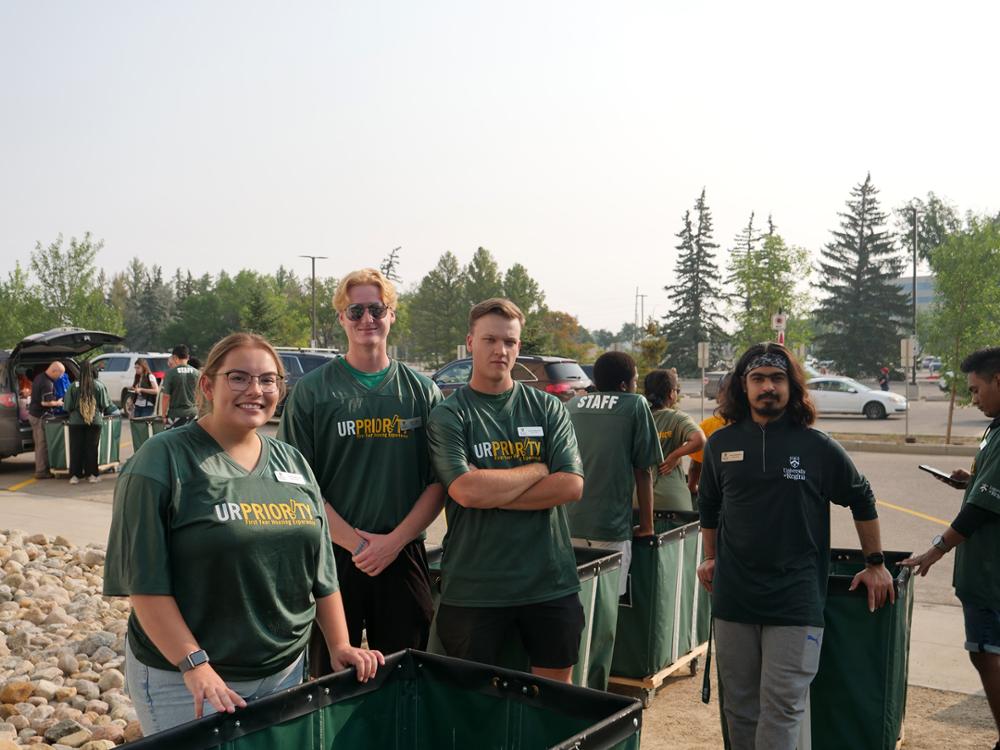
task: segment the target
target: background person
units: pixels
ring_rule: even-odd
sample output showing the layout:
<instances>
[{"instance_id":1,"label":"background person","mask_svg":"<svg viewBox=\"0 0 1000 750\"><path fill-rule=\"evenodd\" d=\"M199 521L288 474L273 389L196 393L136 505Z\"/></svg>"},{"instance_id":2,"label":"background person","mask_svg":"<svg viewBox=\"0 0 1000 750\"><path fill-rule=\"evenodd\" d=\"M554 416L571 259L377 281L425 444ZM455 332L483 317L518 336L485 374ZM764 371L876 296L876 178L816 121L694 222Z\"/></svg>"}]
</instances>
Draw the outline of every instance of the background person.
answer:
<instances>
[{"instance_id":1,"label":"background person","mask_svg":"<svg viewBox=\"0 0 1000 750\"><path fill-rule=\"evenodd\" d=\"M34 449L35 468L34 479L50 479L52 475L49 469L48 455L43 418L52 411L63 406L63 401L54 395L55 382L65 373L65 367L61 362L53 361L46 369L35 376L32 382L31 394L28 410L28 419L32 429Z\"/></svg>"},{"instance_id":2,"label":"background person","mask_svg":"<svg viewBox=\"0 0 1000 750\"><path fill-rule=\"evenodd\" d=\"M655 510L692 511L696 509L681 463L682 457L702 450L706 440L705 435L689 415L673 408L681 393L675 369L667 370L653 370L644 378L644 394L652 409L652 413L664 458L657 468L657 474L653 489Z\"/></svg>"},{"instance_id":3,"label":"background person","mask_svg":"<svg viewBox=\"0 0 1000 750\"><path fill-rule=\"evenodd\" d=\"M135 373L132 388L134 399L133 417L140 418L152 416L155 404L156 397L159 392L159 385L155 376L151 371L147 360L143 358L138 358L133 369Z\"/></svg>"},{"instance_id":4,"label":"background person","mask_svg":"<svg viewBox=\"0 0 1000 750\"><path fill-rule=\"evenodd\" d=\"M884 564L874 496L867 480L858 472L843 448L826 434L811 427L816 413L809 399L802 368L781 344L767 343L750 347L739 360L720 414L732 423L708 439L699 496L704 558L697 571L700 581L712 594L717 664L725 692L724 709L732 750L795 750L809 686L818 669L824 626L824 610L830 562L830 502L851 508L866 565L853 579L850 590L866 585L870 611L895 600L893 581Z\"/></svg>"},{"instance_id":5,"label":"background person","mask_svg":"<svg viewBox=\"0 0 1000 750\"><path fill-rule=\"evenodd\" d=\"M126 640L126 685L146 735L201 717L204 710L232 712L247 701L296 685L303 679L305 648L315 619L328 642L333 669L355 666L359 680L368 680L383 661L381 653L354 648L349 643L319 489L308 465L296 448L256 432L272 415L284 389L282 361L268 342L255 334L236 333L214 345L198 384L204 413L198 421L152 436L127 464L116 486L104 581L104 595L130 597L132 608Z\"/></svg>"},{"instance_id":6,"label":"background person","mask_svg":"<svg viewBox=\"0 0 1000 750\"><path fill-rule=\"evenodd\" d=\"M466 344L473 362L470 382L432 410L428 430L434 469L449 493L446 508L448 530L443 543L441 598L437 616L437 632L448 655L495 665L507 636L519 633L534 674L569 683L577 659L584 618L578 594L580 588L564 505L580 500L583 488L582 465L572 424L557 397L514 381L511 375L519 350L524 314L509 300L493 297L472 307Z\"/></svg>"},{"instance_id":7,"label":"background person","mask_svg":"<svg viewBox=\"0 0 1000 750\"><path fill-rule=\"evenodd\" d=\"M65 408L69 416L68 421L70 449L69 484L76 484L85 476L91 484L99 481L98 454L104 417L117 411L104 384L97 378L93 366L90 362L83 362L80 367L79 377L71 386L65 399Z\"/></svg>"},{"instance_id":8,"label":"background person","mask_svg":"<svg viewBox=\"0 0 1000 750\"><path fill-rule=\"evenodd\" d=\"M200 372L189 364L189 351L187 345L179 345L173 348L172 355L174 364L168 370L161 385L163 403L164 423L179 427L197 417L196 395L198 387Z\"/></svg>"},{"instance_id":9,"label":"background person","mask_svg":"<svg viewBox=\"0 0 1000 750\"><path fill-rule=\"evenodd\" d=\"M888 367L882 367L878 379L878 385L882 391L889 391L890 387L890 372Z\"/></svg>"},{"instance_id":10,"label":"background person","mask_svg":"<svg viewBox=\"0 0 1000 750\"><path fill-rule=\"evenodd\" d=\"M645 399L635 393L638 375L634 359L624 352L606 352L597 359L594 366L595 392L573 398L566 406L575 431L586 477L581 500L568 506L567 512L574 545L615 550L622 554L619 595L626 593L632 553L632 538L654 535L653 510L653 473L663 458L653 419ZM633 530L632 506L633 492L638 497L639 525Z\"/></svg>"},{"instance_id":11,"label":"background person","mask_svg":"<svg viewBox=\"0 0 1000 750\"><path fill-rule=\"evenodd\" d=\"M728 389L731 373L727 373L720 378L716 399L717 406L712 415L702 420L699 427L705 436L706 440L717 430L722 428L727 424L726 420L720 415ZM698 450L690 454L690 462L688 474L688 488L694 501L697 497L703 461L703 450Z\"/></svg>"},{"instance_id":12,"label":"background person","mask_svg":"<svg viewBox=\"0 0 1000 750\"><path fill-rule=\"evenodd\" d=\"M980 350L969 355L961 364L961 371L965 373L973 402L992 421L983 437L970 472L960 469L953 471L950 479L965 491L961 510L943 534L934 538L928 551L905 560L900 564L913 567L922 576L951 549L957 548L953 578L956 596L962 601L966 635L965 647L980 677L995 722L1000 732L1000 346ZM994 748L1000 750L1000 739Z\"/></svg>"},{"instance_id":13,"label":"background person","mask_svg":"<svg viewBox=\"0 0 1000 750\"><path fill-rule=\"evenodd\" d=\"M284 410L277 436L300 450L316 474L323 495L352 644L359 645L366 631L369 645L388 654L406 648L426 649L433 610L431 583L423 537L424 530L439 515L444 502L444 488L432 477L426 427L432 407L441 401L440 389L429 379L387 355L387 339L395 319L396 291L391 282L376 269L363 269L344 276L332 300L348 340L347 353L306 375L298 382ZM315 677L326 673L322 642L314 637L311 652Z\"/></svg>"}]
</instances>

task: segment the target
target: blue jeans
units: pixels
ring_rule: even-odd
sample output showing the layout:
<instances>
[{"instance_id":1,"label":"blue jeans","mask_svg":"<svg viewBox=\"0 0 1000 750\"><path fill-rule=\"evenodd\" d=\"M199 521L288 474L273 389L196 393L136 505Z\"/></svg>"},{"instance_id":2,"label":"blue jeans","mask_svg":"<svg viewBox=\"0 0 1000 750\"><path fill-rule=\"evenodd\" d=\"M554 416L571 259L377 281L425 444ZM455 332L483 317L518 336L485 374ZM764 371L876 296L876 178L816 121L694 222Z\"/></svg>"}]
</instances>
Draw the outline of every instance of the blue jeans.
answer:
<instances>
[{"instance_id":1,"label":"blue jeans","mask_svg":"<svg viewBox=\"0 0 1000 750\"><path fill-rule=\"evenodd\" d=\"M970 652L982 652L996 654L1000 654L1000 611L974 605L963 603L963 608L966 636L965 649Z\"/></svg>"},{"instance_id":2,"label":"blue jeans","mask_svg":"<svg viewBox=\"0 0 1000 750\"><path fill-rule=\"evenodd\" d=\"M126 692L132 700L145 737L195 719L194 700L187 688L180 672L149 667L137 660L126 638L126 659L125 664ZM304 651L292 664L279 672L261 679L227 682L228 687L249 701L299 685L304 677L305 656ZM204 707L204 716L217 712L206 700Z\"/></svg>"},{"instance_id":3,"label":"blue jeans","mask_svg":"<svg viewBox=\"0 0 1000 750\"><path fill-rule=\"evenodd\" d=\"M153 416L154 404L149 404L144 406L135 406L133 412L133 416L137 418L143 418Z\"/></svg>"}]
</instances>

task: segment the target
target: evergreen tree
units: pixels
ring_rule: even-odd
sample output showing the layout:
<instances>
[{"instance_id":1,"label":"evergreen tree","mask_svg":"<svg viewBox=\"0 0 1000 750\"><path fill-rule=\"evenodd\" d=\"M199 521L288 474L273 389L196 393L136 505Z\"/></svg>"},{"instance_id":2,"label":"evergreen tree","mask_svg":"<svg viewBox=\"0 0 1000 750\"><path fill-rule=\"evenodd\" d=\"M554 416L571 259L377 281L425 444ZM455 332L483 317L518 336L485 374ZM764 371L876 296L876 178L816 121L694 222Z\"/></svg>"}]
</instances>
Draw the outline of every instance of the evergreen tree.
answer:
<instances>
[{"instance_id":1,"label":"evergreen tree","mask_svg":"<svg viewBox=\"0 0 1000 750\"><path fill-rule=\"evenodd\" d=\"M398 255L401 248L400 246L391 250L387 256L380 263L379 269L387 279L397 284L401 283L402 280L398 274L398 268L400 263Z\"/></svg>"},{"instance_id":2,"label":"evergreen tree","mask_svg":"<svg viewBox=\"0 0 1000 750\"><path fill-rule=\"evenodd\" d=\"M733 305L741 305L746 312L752 310L753 304L753 285L748 282L750 277L756 274L759 264L759 257L758 248L763 235L754 226L755 213L751 212L748 223L734 239L734 246L730 253L727 282L734 290L732 297Z\"/></svg>"},{"instance_id":3,"label":"evergreen tree","mask_svg":"<svg viewBox=\"0 0 1000 750\"><path fill-rule=\"evenodd\" d=\"M840 229L831 231L834 238L823 250L820 264L821 278L816 286L825 294L816 311L817 321L828 329L817 337L818 350L823 358L834 360L839 371L853 377L876 374L882 366L898 359L900 324L910 308L907 295L894 281L900 276L903 260L891 234L885 227L888 215L879 207L878 192L868 174L864 182L854 187L846 203L848 211L839 213L841 218Z\"/></svg>"},{"instance_id":4,"label":"evergreen tree","mask_svg":"<svg viewBox=\"0 0 1000 750\"><path fill-rule=\"evenodd\" d=\"M719 247L712 237L712 217L706 201L706 192L704 188L695 205L696 227L692 223L691 211L685 212L682 230L676 235L680 241L676 247L680 253L675 268L675 283L663 288L673 296L671 310L664 318L663 332L669 343L667 354L670 364L678 369L680 374L689 376L697 372L697 343L707 340L719 341L723 338L719 310L721 299L720 278L715 259L715 250Z\"/></svg>"},{"instance_id":5,"label":"evergreen tree","mask_svg":"<svg viewBox=\"0 0 1000 750\"><path fill-rule=\"evenodd\" d=\"M506 271L503 281L503 296L515 303L527 317L534 312L540 311L544 304L545 296L539 285L530 275L525 267L519 263L515 263Z\"/></svg>"},{"instance_id":6,"label":"evergreen tree","mask_svg":"<svg viewBox=\"0 0 1000 750\"><path fill-rule=\"evenodd\" d=\"M421 281L409 305L410 327L413 337L412 350L432 365L436 366L449 361L455 356L457 346L465 343L469 308L466 303L465 276L454 253L447 252L442 255L437 264Z\"/></svg>"},{"instance_id":7,"label":"evergreen tree","mask_svg":"<svg viewBox=\"0 0 1000 750\"><path fill-rule=\"evenodd\" d=\"M498 265L490 251L480 246L474 254L470 262L465 268L467 301L470 307L486 299L503 296L504 292L503 282Z\"/></svg>"}]
</instances>

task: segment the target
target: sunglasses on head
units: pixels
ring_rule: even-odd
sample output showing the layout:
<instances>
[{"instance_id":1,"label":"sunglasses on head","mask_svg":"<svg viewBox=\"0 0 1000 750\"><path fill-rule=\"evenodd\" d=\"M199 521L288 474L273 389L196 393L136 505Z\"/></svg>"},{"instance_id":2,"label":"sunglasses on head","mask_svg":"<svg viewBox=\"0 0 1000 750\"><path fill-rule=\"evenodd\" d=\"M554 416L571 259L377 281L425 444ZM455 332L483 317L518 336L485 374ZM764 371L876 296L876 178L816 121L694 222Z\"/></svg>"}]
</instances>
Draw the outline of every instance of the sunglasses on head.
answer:
<instances>
[{"instance_id":1,"label":"sunglasses on head","mask_svg":"<svg viewBox=\"0 0 1000 750\"><path fill-rule=\"evenodd\" d=\"M348 319L352 321L357 321L362 318L366 309L374 320L382 319L390 309L384 303L370 303L366 304L358 303L354 303L348 305L345 309L345 314Z\"/></svg>"}]
</instances>

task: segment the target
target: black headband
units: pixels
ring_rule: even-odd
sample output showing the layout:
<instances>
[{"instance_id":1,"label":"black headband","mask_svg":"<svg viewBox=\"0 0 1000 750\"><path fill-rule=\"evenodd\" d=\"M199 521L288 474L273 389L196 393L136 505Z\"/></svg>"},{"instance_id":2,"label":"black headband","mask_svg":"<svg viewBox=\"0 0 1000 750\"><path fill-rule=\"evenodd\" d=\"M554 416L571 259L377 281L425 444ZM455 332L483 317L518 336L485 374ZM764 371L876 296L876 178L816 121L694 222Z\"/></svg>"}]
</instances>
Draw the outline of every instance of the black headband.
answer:
<instances>
[{"instance_id":1,"label":"black headband","mask_svg":"<svg viewBox=\"0 0 1000 750\"><path fill-rule=\"evenodd\" d=\"M786 356L779 352L765 352L750 360L743 371L744 376L754 369L762 367L774 367L786 372L790 369L790 364Z\"/></svg>"}]
</instances>

